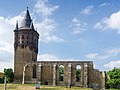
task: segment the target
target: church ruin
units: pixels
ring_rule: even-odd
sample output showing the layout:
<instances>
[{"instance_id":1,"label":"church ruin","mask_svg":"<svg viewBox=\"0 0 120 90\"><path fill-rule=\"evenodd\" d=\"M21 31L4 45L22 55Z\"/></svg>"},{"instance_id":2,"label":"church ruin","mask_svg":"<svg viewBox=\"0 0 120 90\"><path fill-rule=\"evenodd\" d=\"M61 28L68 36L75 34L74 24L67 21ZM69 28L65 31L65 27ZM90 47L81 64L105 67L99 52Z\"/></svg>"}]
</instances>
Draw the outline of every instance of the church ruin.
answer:
<instances>
[{"instance_id":1,"label":"church ruin","mask_svg":"<svg viewBox=\"0 0 120 90\"><path fill-rule=\"evenodd\" d=\"M22 83L24 79L25 84L26 83L33 83L40 82L43 84L54 85L52 86L61 85L65 85L70 86L70 85L74 86L89 87L97 86L101 88L104 88L105 86L105 73L103 72L101 72L93 67L93 62L91 61L37 61L38 48L38 44L39 34L35 29L28 9L27 9L26 13L23 19L20 27L18 26L18 22L16 23L16 27L14 31L14 82L17 83Z\"/></svg>"}]
</instances>

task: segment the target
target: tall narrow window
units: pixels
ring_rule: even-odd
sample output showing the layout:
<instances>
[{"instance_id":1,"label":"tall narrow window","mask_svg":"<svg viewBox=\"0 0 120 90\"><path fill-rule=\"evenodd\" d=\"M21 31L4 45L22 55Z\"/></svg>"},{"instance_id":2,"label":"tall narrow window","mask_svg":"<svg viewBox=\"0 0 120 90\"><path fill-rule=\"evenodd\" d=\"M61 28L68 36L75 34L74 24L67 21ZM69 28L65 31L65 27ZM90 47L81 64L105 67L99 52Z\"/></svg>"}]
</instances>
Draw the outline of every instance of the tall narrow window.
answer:
<instances>
[{"instance_id":1,"label":"tall narrow window","mask_svg":"<svg viewBox=\"0 0 120 90\"><path fill-rule=\"evenodd\" d=\"M65 66L61 65L59 67L59 81L64 81L64 67Z\"/></svg>"},{"instance_id":2,"label":"tall narrow window","mask_svg":"<svg viewBox=\"0 0 120 90\"><path fill-rule=\"evenodd\" d=\"M78 65L76 67L76 82L80 82L81 78L81 67L82 66Z\"/></svg>"},{"instance_id":3,"label":"tall narrow window","mask_svg":"<svg viewBox=\"0 0 120 90\"><path fill-rule=\"evenodd\" d=\"M32 78L36 78L36 65L34 65L33 68L33 74Z\"/></svg>"}]
</instances>

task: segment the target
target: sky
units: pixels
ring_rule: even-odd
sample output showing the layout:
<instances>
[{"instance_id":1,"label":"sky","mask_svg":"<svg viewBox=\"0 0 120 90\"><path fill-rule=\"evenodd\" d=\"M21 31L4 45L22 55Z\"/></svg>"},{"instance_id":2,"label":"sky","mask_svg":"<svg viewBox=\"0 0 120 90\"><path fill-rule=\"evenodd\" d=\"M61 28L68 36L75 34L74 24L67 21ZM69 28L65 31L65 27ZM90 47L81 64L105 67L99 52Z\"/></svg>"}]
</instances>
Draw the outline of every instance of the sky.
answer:
<instances>
[{"instance_id":1,"label":"sky","mask_svg":"<svg viewBox=\"0 0 120 90\"><path fill-rule=\"evenodd\" d=\"M5 0L1 0L0 5L0 71L3 71L5 67L6 68L13 68L14 66L14 50L13 46L14 38L14 31L17 19L20 28L21 21L23 18L27 7L29 7L29 11L34 24L35 29L36 28L40 35L39 42L39 46L38 61L42 61L51 60L57 61L61 60L68 61L70 60L75 61L75 60L82 61L93 61L94 65L95 68L101 70L101 71L106 70L110 70L114 68L115 67L120 68L120 1L118 0L117 1L113 0L9 0L11 1Z\"/></svg>"}]
</instances>

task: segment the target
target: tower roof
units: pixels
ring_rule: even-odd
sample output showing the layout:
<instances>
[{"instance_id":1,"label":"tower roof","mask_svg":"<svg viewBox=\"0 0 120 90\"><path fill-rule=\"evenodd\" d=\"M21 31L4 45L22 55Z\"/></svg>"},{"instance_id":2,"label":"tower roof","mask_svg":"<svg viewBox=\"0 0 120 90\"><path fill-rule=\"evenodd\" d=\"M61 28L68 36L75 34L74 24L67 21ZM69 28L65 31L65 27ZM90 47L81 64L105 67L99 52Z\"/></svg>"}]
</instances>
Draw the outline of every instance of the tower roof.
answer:
<instances>
[{"instance_id":1,"label":"tower roof","mask_svg":"<svg viewBox=\"0 0 120 90\"><path fill-rule=\"evenodd\" d=\"M18 21L16 21L16 25L15 30L18 30Z\"/></svg>"},{"instance_id":2,"label":"tower roof","mask_svg":"<svg viewBox=\"0 0 120 90\"><path fill-rule=\"evenodd\" d=\"M27 10L25 15L22 21L20 29L21 28L29 28L32 20L31 19L28 8L27 6Z\"/></svg>"},{"instance_id":3,"label":"tower roof","mask_svg":"<svg viewBox=\"0 0 120 90\"><path fill-rule=\"evenodd\" d=\"M34 26L32 21L31 20L30 29L34 30Z\"/></svg>"}]
</instances>

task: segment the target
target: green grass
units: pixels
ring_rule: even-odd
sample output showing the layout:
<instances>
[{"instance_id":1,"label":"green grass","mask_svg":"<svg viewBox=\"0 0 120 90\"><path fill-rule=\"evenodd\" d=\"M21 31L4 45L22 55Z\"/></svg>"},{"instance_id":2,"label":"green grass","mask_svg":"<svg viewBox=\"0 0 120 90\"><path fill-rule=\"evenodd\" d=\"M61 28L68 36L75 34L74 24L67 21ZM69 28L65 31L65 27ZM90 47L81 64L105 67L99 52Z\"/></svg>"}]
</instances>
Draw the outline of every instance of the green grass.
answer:
<instances>
[{"instance_id":1,"label":"green grass","mask_svg":"<svg viewBox=\"0 0 120 90\"><path fill-rule=\"evenodd\" d=\"M23 84L7 84L7 90L36 90L35 87L35 85L33 84L27 84L21 85ZM64 86L55 86L55 87L53 86L49 86L41 85L41 89L39 90L91 90L93 89L83 88L77 87L67 88ZM4 84L0 84L0 90L4 90ZM38 89L37 88L37 90L38 90Z\"/></svg>"}]
</instances>

